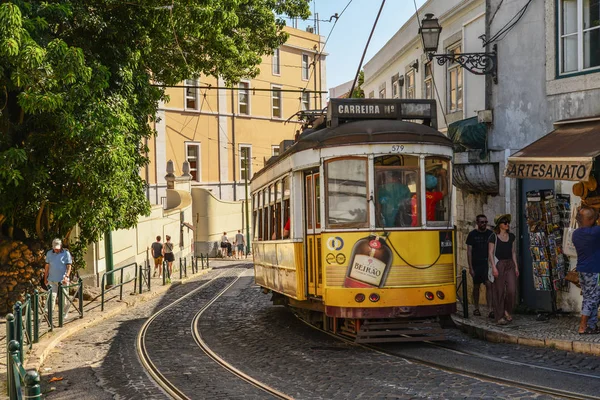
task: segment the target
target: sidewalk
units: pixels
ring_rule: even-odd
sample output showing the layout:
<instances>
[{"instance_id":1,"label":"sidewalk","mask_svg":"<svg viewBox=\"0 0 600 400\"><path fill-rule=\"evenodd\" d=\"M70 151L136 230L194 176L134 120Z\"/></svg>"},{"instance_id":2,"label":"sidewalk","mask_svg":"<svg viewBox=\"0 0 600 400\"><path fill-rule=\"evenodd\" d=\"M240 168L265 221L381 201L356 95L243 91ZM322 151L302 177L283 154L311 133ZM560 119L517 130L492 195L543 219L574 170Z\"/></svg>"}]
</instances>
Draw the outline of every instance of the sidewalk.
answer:
<instances>
[{"instance_id":1,"label":"sidewalk","mask_svg":"<svg viewBox=\"0 0 600 400\"><path fill-rule=\"evenodd\" d=\"M562 350L595 355L600 357L600 335L582 335L578 334L579 320L579 315L567 314L561 314L551 317L545 321L537 321L537 315L513 314L513 322L508 325L501 326L494 323L491 319L487 318L488 312L487 307L480 307L481 316L473 316L471 306L469 310L469 319L464 318L460 304L458 304L458 312L452 316L453 320L462 331L491 342L520 344L525 346L546 347Z\"/></svg>"},{"instance_id":2,"label":"sidewalk","mask_svg":"<svg viewBox=\"0 0 600 400\"><path fill-rule=\"evenodd\" d=\"M51 333L41 329L39 342L34 344L32 350L26 354L24 366L27 370L34 369L39 370L44 361L53 349L69 336L121 313L127 312L128 308L162 295L169 290L172 286L182 284L200 278L210 270L233 263L239 263L247 260L230 260L210 259L210 268L202 270L192 276L188 266L188 277L180 280L178 271L175 267L171 284L162 285L162 280L157 277L151 279L151 291L145 291L141 294L132 294L134 291L132 282L123 286L123 301L119 300L119 288L106 293L104 312L101 309L101 301L100 296L90 301L84 301L84 318L79 318L77 311L72 307L62 328L58 327L58 317L57 313L54 320L55 328ZM4 315L0 317L0 388L4 388L6 379L6 320Z\"/></svg>"}]
</instances>

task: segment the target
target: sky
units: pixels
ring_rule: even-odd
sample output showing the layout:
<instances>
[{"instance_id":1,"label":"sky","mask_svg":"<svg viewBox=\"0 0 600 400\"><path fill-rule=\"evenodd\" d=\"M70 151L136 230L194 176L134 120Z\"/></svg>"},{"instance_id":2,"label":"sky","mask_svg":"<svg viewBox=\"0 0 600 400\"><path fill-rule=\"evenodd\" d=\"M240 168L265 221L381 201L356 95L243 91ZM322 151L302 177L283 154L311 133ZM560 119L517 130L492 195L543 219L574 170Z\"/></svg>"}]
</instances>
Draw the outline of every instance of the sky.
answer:
<instances>
[{"instance_id":1,"label":"sky","mask_svg":"<svg viewBox=\"0 0 600 400\"><path fill-rule=\"evenodd\" d=\"M354 78L365 46L381 4L379 0L313 0L311 6L313 14L318 13L319 20L328 20L336 13L341 14L345 7L350 3L348 7L338 20L337 24L324 21L319 22L320 34L326 38L330 36L325 47L325 53L328 53L327 60L327 87L331 88L348 81ZM415 5L413 0L387 0L385 4L376 27L364 60L363 65L382 48L385 44L415 12ZM308 25L314 25L314 21L299 21L298 28L303 29ZM416 0L417 7L421 7L427 0ZM288 25L292 24L288 20Z\"/></svg>"}]
</instances>

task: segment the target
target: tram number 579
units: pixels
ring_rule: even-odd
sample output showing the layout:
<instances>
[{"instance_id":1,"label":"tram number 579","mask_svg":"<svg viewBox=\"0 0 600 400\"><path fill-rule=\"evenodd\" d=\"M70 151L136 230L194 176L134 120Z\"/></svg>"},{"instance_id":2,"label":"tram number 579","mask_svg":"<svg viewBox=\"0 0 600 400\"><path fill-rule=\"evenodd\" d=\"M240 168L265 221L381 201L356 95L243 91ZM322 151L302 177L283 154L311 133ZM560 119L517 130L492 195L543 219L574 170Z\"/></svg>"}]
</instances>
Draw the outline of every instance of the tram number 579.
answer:
<instances>
[{"instance_id":1,"label":"tram number 579","mask_svg":"<svg viewBox=\"0 0 600 400\"><path fill-rule=\"evenodd\" d=\"M391 152L396 153L403 152L405 147L404 145L392 145L391 148Z\"/></svg>"}]
</instances>

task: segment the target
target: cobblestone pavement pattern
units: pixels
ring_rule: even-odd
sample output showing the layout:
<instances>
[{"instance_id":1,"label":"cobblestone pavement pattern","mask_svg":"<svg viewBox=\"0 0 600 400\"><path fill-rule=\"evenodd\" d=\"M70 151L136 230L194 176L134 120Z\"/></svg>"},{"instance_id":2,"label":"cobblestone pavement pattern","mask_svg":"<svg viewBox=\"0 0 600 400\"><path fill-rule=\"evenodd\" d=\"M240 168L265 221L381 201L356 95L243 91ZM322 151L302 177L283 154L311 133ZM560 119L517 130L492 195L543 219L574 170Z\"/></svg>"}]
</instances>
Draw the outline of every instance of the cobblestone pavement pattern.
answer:
<instances>
[{"instance_id":1,"label":"cobblestone pavement pattern","mask_svg":"<svg viewBox=\"0 0 600 400\"><path fill-rule=\"evenodd\" d=\"M388 356L342 343L307 326L297 320L289 310L271 305L268 296L262 294L249 277L241 280L204 313L199 325L203 338L222 357L240 369L297 399L337 398L549 398L524 390L491 383L414 364L400 358ZM203 284L210 278L224 271L217 269L197 280L173 287L161 298L142 303L127 313L81 332L62 343L62 347L53 352L42 369L45 388L56 387L48 394L47 399L161 399L168 398L145 373L138 360L135 345L137 334L146 319L154 312ZM185 338L190 336L190 322L195 314L223 285L218 284L211 290L201 290L180 303L180 307L163 314L168 317L155 326L152 357L158 359L165 372L194 387L192 398L270 398L266 394L236 379L212 363L198 363L194 358L202 352L191 347ZM593 361L584 356L547 349L512 348L505 354L500 350L508 346L485 343L471 338L457 331L451 331L452 343L496 355L532 359L550 365L595 369ZM51 376L62 377L62 381L47 384Z\"/></svg>"},{"instance_id":2,"label":"cobblestone pavement pattern","mask_svg":"<svg viewBox=\"0 0 600 400\"><path fill-rule=\"evenodd\" d=\"M233 363L239 369L297 399L366 398L370 399L393 398L549 398L524 390L491 383L411 363L400 358L388 356L342 342L301 323L286 309L269 305L268 296L262 295L259 290L251 285L251 279L245 278L229 291L227 297L210 307L199 322L199 329L209 346L223 358Z\"/></svg>"}]
</instances>

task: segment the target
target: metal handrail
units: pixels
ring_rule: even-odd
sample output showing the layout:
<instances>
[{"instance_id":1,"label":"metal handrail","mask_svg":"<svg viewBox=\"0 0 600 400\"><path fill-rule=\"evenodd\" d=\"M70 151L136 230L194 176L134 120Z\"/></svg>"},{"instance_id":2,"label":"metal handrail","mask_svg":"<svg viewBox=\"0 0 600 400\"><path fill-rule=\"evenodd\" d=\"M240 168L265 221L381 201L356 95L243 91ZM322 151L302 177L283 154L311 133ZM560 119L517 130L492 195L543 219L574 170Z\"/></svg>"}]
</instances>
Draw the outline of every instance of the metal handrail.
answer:
<instances>
[{"instance_id":1,"label":"metal handrail","mask_svg":"<svg viewBox=\"0 0 600 400\"><path fill-rule=\"evenodd\" d=\"M138 266L137 261L126 265L122 267L117 268L113 270L104 272L101 282L101 286L102 290L101 295L101 311L104 311L104 305L105 293L116 288L120 288L120 301L123 297L123 285L134 281L134 293L137 285L138 273ZM114 273L120 272L120 283L111 287L107 289L105 284L107 275L116 274ZM132 278L127 281L123 282L124 274L124 269L133 266L136 268Z\"/></svg>"},{"instance_id":2,"label":"metal handrail","mask_svg":"<svg viewBox=\"0 0 600 400\"><path fill-rule=\"evenodd\" d=\"M58 287L58 300L59 322L59 327L63 327L64 320L64 316L63 312L65 305L64 299L66 295L66 300L74 306L73 302L69 296L69 289L73 287L78 287L76 294L78 298L78 307L75 307L79 314L79 318L83 318L83 279L78 279L80 280L76 283L68 285L62 285L62 282L59 282ZM73 299L76 297L74 295Z\"/></svg>"},{"instance_id":3,"label":"metal handrail","mask_svg":"<svg viewBox=\"0 0 600 400\"><path fill-rule=\"evenodd\" d=\"M141 294L143 291L143 287L144 283L147 287L148 291L152 290L151 289L151 271L150 264L148 259L147 259L143 262L146 264L142 267L140 264L139 269L139 289L138 293Z\"/></svg>"},{"instance_id":4,"label":"metal handrail","mask_svg":"<svg viewBox=\"0 0 600 400\"><path fill-rule=\"evenodd\" d=\"M32 399L41 399L42 397L40 382L40 378L38 372L34 370L26 371L23 365L21 348L17 340L12 340L8 342L7 351L8 358L7 369L7 378L9 397L10 400ZM21 382L24 382L24 393L22 393Z\"/></svg>"}]
</instances>

